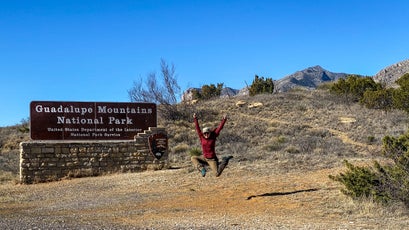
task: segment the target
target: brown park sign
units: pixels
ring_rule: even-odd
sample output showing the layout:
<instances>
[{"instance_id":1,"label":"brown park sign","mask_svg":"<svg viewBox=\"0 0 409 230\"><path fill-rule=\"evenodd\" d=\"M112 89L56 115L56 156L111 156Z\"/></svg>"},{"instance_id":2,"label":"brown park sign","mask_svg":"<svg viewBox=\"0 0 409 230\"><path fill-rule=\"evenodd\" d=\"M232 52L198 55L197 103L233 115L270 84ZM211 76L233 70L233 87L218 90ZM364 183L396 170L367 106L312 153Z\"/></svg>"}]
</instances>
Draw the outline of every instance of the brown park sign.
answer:
<instances>
[{"instance_id":1,"label":"brown park sign","mask_svg":"<svg viewBox=\"0 0 409 230\"><path fill-rule=\"evenodd\" d=\"M150 127L157 127L157 115L156 104L152 103L122 103L88 102L65 102L43 101L32 101L30 104L30 125L31 139L36 140L124 140L133 139L136 134L142 132Z\"/></svg>"}]
</instances>

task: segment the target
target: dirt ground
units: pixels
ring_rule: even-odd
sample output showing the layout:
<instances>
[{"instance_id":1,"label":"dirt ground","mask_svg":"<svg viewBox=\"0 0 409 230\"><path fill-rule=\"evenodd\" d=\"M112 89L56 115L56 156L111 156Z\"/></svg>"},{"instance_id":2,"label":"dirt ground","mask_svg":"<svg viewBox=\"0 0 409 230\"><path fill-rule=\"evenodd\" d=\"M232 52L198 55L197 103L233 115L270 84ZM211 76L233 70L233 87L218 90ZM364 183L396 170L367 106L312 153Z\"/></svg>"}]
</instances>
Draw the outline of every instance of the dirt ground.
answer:
<instances>
[{"instance_id":1,"label":"dirt ground","mask_svg":"<svg viewBox=\"0 0 409 230\"><path fill-rule=\"evenodd\" d=\"M242 163L232 161L220 178L210 175L203 177L189 165L167 170L109 175L90 178L81 178L42 184L26 185L4 184L0 186L0 229L177 229L403 229L408 227L409 221L407 213L396 211L388 212L379 207L366 205L351 201L339 191L340 185L330 180L327 175L339 173L343 168L324 169L308 172L295 171L280 174L266 162Z\"/></svg>"}]
</instances>

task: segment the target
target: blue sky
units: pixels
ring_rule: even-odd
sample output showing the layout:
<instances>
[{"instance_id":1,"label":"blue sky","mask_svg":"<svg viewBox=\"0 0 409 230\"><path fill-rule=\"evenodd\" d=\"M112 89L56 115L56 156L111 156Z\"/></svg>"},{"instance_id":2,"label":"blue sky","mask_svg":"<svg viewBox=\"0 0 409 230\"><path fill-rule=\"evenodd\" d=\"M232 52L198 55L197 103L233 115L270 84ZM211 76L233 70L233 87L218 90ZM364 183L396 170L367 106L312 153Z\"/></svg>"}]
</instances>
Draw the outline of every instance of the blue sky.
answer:
<instances>
[{"instance_id":1,"label":"blue sky","mask_svg":"<svg viewBox=\"0 0 409 230\"><path fill-rule=\"evenodd\" d=\"M0 88L0 126L14 125L29 117L29 103L34 100L65 101L129 102L128 92L134 82L150 73L159 71L161 58L175 65L179 84L183 90L208 84L224 83L225 86L240 89L251 83L255 75L278 79L311 66L319 65L330 71L368 75L372 76L385 67L409 58L409 1L403 0L283 0L279 1L235 0L202 1L190 0L185 1L101 0L97 1L81 0L27 0L0 1L0 75L2 82Z\"/></svg>"}]
</instances>

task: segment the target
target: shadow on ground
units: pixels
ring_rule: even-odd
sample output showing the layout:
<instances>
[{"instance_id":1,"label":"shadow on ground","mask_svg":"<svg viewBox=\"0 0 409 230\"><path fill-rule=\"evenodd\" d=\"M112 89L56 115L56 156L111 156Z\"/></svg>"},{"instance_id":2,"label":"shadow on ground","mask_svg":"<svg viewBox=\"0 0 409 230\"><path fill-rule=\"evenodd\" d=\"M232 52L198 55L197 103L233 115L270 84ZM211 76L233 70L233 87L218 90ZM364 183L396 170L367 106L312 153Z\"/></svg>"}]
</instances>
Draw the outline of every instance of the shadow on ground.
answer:
<instances>
[{"instance_id":1,"label":"shadow on ground","mask_svg":"<svg viewBox=\"0 0 409 230\"><path fill-rule=\"evenodd\" d=\"M254 195L247 197L247 200L249 200L253 198L259 197L270 196L282 196L294 194L298 193L307 192L312 192L320 190L316 188L311 189L299 190L287 192L278 192L266 193L258 195Z\"/></svg>"}]
</instances>

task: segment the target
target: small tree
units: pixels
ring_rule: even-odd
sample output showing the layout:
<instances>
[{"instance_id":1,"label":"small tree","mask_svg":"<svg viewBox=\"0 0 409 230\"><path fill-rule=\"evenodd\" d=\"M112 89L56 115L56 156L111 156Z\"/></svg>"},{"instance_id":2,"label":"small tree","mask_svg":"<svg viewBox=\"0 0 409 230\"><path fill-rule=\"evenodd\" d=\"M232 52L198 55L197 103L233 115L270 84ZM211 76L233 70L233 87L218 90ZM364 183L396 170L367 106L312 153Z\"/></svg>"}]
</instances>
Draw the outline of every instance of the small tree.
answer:
<instances>
[{"instance_id":1,"label":"small tree","mask_svg":"<svg viewBox=\"0 0 409 230\"><path fill-rule=\"evenodd\" d=\"M218 82L217 87L213 84L207 85L202 86L201 95L203 100L204 99L208 99L216 97L219 97L223 88L223 83L219 83Z\"/></svg>"},{"instance_id":2,"label":"small tree","mask_svg":"<svg viewBox=\"0 0 409 230\"><path fill-rule=\"evenodd\" d=\"M161 74L160 79L157 78L156 73L153 72L147 75L145 82L141 78L139 81L135 81L133 86L128 92L131 101L136 102L149 102L159 104L158 109L164 117L164 118L174 120L180 118L180 113L177 109L176 102L177 104L177 94L180 94L180 88L178 84L176 79L175 68L173 64L170 67L164 59L161 59L160 66L161 70Z\"/></svg>"},{"instance_id":3,"label":"small tree","mask_svg":"<svg viewBox=\"0 0 409 230\"><path fill-rule=\"evenodd\" d=\"M250 96L254 96L258 94L267 93L273 93L274 91L274 83L272 79L273 78L268 78L264 79L264 77L260 77L257 75L255 75L255 77L249 89L249 94Z\"/></svg>"},{"instance_id":4,"label":"small tree","mask_svg":"<svg viewBox=\"0 0 409 230\"><path fill-rule=\"evenodd\" d=\"M374 91L370 90L369 90L365 92L360 102L366 106L367 108L374 109L380 109L385 111L386 112L390 111L394 107L393 102L393 98L394 90L392 89L382 89Z\"/></svg>"},{"instance_id":5,"label":"small tree","mask_svg":"<svg viewBox=\"0 0 409 230\"><path fill-rule=\"evenodd\" d=\"M409 113L409 73L408 73L406 74L405 74L396 81L396 83L401 87L399 88L394 90L393 95L393 103L395 108L403 110Z\"/></svg>"},{"instance_id":6,"label":"small tree","mask_svg":"<svg viewBox=\"0 0 409 230\"><path fill-rule=\"evenodd\" d=\"M331 87L329 92L334 93L344 97L346 103L352 102L356 102L360 101L363 97L364 93L369 90L374 91L382 88L380 84L374 82L373 78L369 77L361 77L357 75L350 75L345 79L341 78L335 83Z\"/></svg>"},{"instance_id":7,"label":"small tree","mask_svg":"<svg viewBox=\"0 0 409 230\"><path fill-rule=\"evenodd\" d=\"M203 99L202 98L202 96L199 89L194 89L190 92L192 92L192 99L197 100Z\"/></svg>"},{"instance_id":8,"label":"small tree","mask_svg":"<svg viewBox=\"0 0 409 230\"><path fill-rule=\"evenodd\" d=\"M402 90L408 91L409 89L409 73L406 73L397 80L396 81L396 82L400 87Z\"/></svg>"},{"instance_id":9,"label":"small tree","mask_svg":"<svg viewBox=\"0 0 409 230\"><path fill-rule=\"evenodd\" d=\"M207 100L215 97L219 97L223 88L224 83L218 83L217 86L213 84L207 85L203 85L200 90L193 90L192 92L193 96L192 94L193 99L203 100Z\"/></svg>"}]
</instances>

